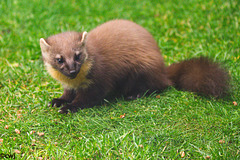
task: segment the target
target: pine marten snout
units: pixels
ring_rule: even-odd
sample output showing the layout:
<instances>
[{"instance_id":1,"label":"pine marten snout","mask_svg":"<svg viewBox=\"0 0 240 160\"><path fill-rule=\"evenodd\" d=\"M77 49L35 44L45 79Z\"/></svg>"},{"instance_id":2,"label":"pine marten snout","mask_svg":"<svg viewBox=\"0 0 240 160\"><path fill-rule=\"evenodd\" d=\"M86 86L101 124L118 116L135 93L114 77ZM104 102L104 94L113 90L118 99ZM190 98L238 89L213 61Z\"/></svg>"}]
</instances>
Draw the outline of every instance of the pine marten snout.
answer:
<instances>
[{"instance_id":1,"label":"pine marten snout","mask_svg":"<svg viewBox=\"0 0 240 160\"><path fill-rule=\"evenodd\" d=\"M152 35L145 29L139 25L133 22L125 20L112 20L101 25L92 30L88 33L66 32L51 36L45 39L41 38L40 43L43 60L50 75L63 84L64 92L60 98L53 99L50 103L51 106L63 107L59 111L60 113L75 112L80 108L84 108L91 107L99 103L111 93L119 93L125 97L138 98L147 93L151 93L155 91L161 91L170 86L174 86L180 89L195 92L209 96L220 97L226 93L228 88L228 83L229 75L219 65L205 58L201 58L189 60L174 64L167 67L164 65L164 61L157 44Z\"/></svg>"}]
</instances>

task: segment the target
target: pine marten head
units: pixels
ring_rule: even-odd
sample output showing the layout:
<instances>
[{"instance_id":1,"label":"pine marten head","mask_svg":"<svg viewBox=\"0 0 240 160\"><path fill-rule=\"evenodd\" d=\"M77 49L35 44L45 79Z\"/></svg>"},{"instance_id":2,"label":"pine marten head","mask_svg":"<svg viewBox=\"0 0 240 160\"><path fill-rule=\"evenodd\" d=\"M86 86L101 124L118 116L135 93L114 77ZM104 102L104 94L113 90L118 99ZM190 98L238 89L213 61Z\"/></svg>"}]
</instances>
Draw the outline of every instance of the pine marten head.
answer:
<instances>
[{"instance_id":1,"label":"pine marten head","mask_svg":"<svg viewBox=\"0 0 240 160\"><path fill-rule=\"evenodd\" d=\"M86 85L87 81L86 76L91 67L91 63L88 59L88 56L85 45L87 34L87 32L80 33L76 32L66 32L58 34L49 37L45 39L43 38L40 39L40 45L42 53L43 60L46 66L48 71L53 77L61 82L68 87L73 88L83 87L80 85Z\"/></svg>"}]
</instances>

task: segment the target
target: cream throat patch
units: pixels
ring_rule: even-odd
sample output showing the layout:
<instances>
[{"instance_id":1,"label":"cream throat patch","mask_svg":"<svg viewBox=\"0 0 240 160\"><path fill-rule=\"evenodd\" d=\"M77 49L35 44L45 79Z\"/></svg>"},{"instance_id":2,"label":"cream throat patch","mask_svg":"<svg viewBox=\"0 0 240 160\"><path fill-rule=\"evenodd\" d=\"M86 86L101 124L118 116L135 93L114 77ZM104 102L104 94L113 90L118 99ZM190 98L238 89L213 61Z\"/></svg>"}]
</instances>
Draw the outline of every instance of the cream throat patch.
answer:
<instances>
[{"instance_id":1,"label":"cream throat patch","mask_svg":"<svg viewBox=\"0 0 240 160\"><path fill-rule=\"evenodd\" d=\"M92 82L91 80L86 78L86 77L90 70L92 66L92 61L90 60L86 60L88 61L85 61L76 77L77 78L71 79L64 75L60 72L54 68L48 63L45 63L46 67L47 70L52 77L60 82L61 82L64 87L65 88L74 89L83 88L83 89L88 87Z\"/></svg>"}]
</instances>

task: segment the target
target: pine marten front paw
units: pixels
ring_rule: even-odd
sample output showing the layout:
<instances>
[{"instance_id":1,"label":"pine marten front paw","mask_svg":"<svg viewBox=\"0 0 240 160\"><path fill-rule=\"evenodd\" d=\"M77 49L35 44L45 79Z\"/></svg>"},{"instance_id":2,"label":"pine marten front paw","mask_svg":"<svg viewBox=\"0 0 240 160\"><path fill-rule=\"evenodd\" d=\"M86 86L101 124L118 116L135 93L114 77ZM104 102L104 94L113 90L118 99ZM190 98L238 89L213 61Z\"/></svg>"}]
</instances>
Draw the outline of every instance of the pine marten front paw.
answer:
<instances>
[{"instance_id":1,"label":"pine marten front paw","mask_svg":"<svg viewBox=\"0 0 240 160\"><path fill-rule=\"evenodd\" d=\"M66 100L61 99L57 98L54 98L51 102L50 101L48 106L51 107L60 107L60 106L65 104L66 102Z\"/></svg>"},{"instance_id":2,"label":"pine marten front paw","mask_svg":"<svg viewBox=\"0 0 240 160\"><path fill-rule=\"evenodd\" d=\"M67 114L69 112L73 113L77 112L78 108L78 107L75 106L70 104L65 104L64 107L63 107L57 112L64 114L64 113Z\"/></svg>"}]
</instances>

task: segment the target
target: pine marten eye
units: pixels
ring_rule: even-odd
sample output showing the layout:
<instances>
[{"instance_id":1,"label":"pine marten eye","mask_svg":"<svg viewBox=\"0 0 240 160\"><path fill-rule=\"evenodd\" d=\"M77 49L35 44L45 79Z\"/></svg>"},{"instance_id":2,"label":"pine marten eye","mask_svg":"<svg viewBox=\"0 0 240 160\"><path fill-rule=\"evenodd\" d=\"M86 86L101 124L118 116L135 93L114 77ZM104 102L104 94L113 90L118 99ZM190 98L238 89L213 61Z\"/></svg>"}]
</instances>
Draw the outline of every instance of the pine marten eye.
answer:
<instances>
[{"instance_id":1,"label":"pine marten eye","mask_svg":"<svg viewBox=\"0 0 240 160\"><path fill-rule=\"evenodd\" d=\"M80 60L81 52L77 52L79 53L75 54L74 60L77 61L79 61Z\"/></svg>"},{"instance_id":2,"label":"pine marten eye","mask_svg":"<svg viewBox=\"0 0 240 160\"><path fill-rule=\"evenodd\" d=\"M62 57L60 58L56 58L56 61L60 64L62 64L64 62Z\"/></svg>"}]
</instances>

